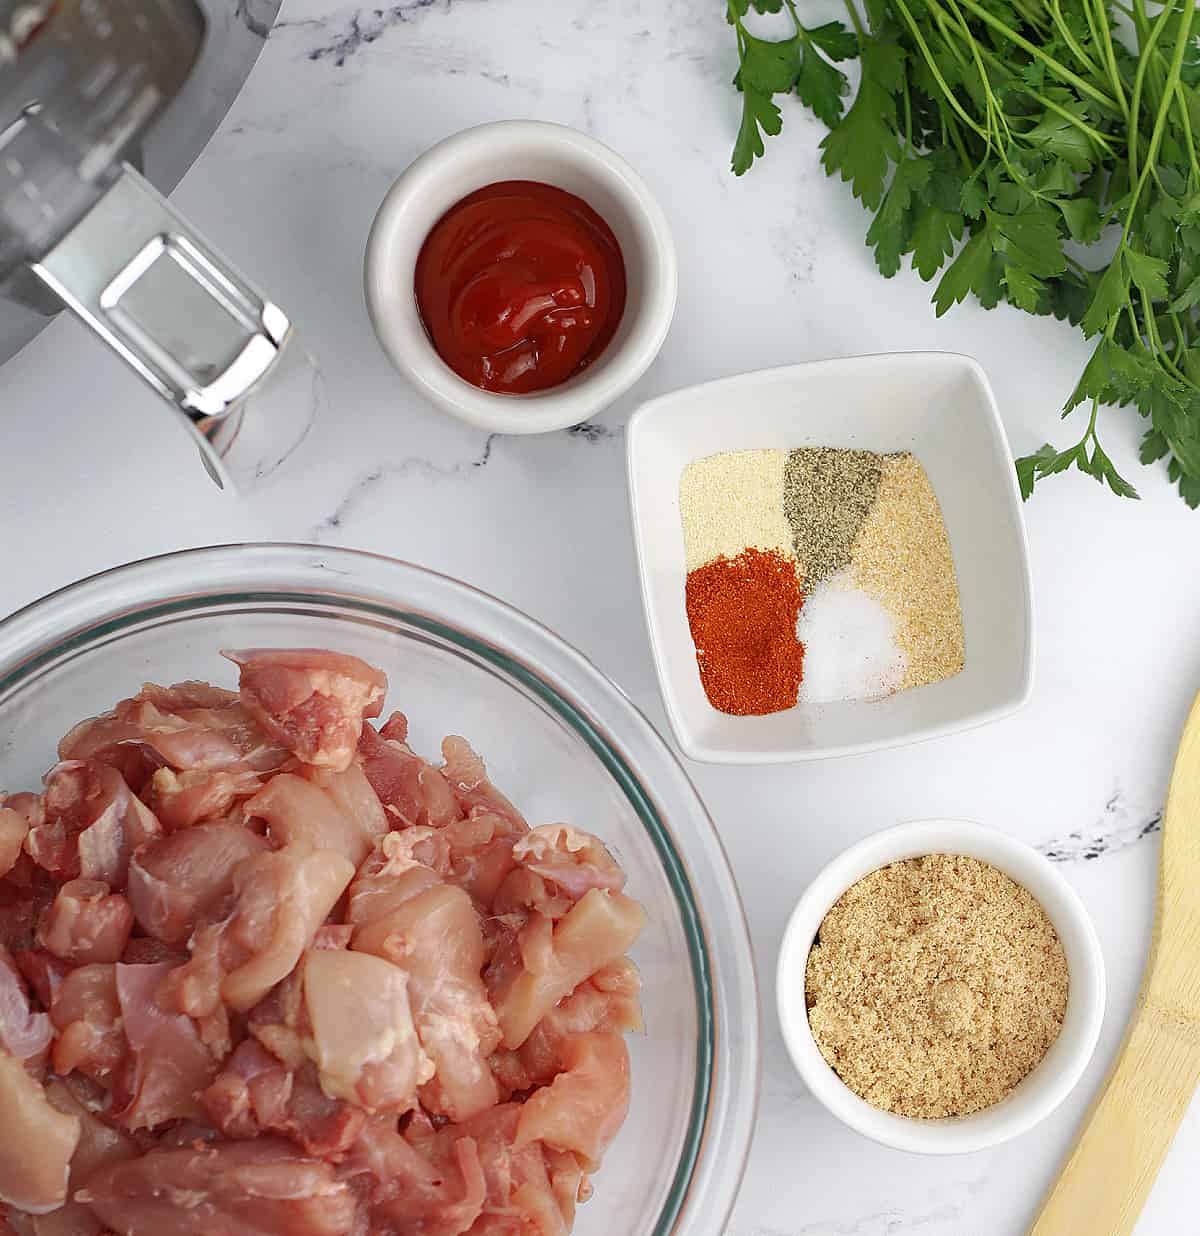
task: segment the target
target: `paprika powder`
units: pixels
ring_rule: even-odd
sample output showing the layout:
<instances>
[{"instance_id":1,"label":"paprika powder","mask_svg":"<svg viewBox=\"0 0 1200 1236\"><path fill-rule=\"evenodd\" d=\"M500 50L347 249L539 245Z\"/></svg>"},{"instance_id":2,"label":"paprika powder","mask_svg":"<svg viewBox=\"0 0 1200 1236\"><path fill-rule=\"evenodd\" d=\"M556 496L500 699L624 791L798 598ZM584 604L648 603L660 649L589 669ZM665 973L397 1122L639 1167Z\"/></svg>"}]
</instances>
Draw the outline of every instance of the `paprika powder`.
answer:
<instances>
[{"instance_id":1,"label":"paprika powder","mask_svg":"<svg viewBox=\"0 0 1200 1236\"><path fill-rule=\"evenodd\" d=\"M763 715L795 706L803 673L803 648L795 632L803 597L794 560L779 551L748 548L731 558L722 556L690 571L686 581L686 606L702 684L709 700L717 710L734 715Z\"/></svg>"}]
</instances>

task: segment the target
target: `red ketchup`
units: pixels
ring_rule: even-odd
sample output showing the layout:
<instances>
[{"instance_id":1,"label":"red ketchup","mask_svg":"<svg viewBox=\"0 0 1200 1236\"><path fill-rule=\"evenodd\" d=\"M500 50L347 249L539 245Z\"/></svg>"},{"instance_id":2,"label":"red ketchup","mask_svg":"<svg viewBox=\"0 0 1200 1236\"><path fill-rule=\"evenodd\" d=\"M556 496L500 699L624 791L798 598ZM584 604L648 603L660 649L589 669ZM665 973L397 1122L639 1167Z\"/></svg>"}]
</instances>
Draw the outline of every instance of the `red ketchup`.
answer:
<instances>
[{"instance_id":1,"label":"red ketchup","mask_svg":"<svg viewBox=\"0 0 1200 1236\"><path fill-rule=\"evenodd\" d=\"M551 185L529 181L504 181L487 186L462 199L436 223L423 244L416 264L415 290L420 316L438 354L462 378L483 390L516 394L540 391L562 383L596 359L610 341L620 321L627 296L623 254L609 226L584 200Z\"/></svg>"}]
</instances>

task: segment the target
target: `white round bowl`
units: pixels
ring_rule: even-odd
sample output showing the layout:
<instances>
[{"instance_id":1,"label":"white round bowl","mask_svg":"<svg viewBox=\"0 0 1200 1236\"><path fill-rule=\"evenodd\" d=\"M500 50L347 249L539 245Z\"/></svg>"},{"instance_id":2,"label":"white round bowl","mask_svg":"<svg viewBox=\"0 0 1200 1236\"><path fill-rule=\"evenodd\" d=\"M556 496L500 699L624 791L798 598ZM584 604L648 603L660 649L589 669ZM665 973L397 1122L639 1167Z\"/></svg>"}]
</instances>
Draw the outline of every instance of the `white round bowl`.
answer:
<instances>
[{"instance_id":1,"label":"white round bowl","mask_svg":"<svg viewBox=\"0 0 1200 1236\"><path fill-rule=\"evenodd\" d=\"M843 1123L877 1142L906 1151L930 1154L968 1153L993 1146L1025 1132L1049 1115L1077 1084L1095 1049L1103 1018L1106 990L1103 958L1094 927L1078 895L1049 861L1028 845L992 829L960 820L932 820L903 824L868 837L836 858L819 874L798 902L784 935L777 972L777 1004L783 1036L797 1070L813 1094ZM809 952L824 916L848 887L886 864L933 853L965 855L991 864L1027 889L1040 903L1056 929L1071 973L1068 1001L1061 1033L1043 1059L1001 1103L965 1117L921 1120L888 1113L871 1106L844 1084L820 1054L809 1027L805 994L805 976Z\"/></svg>"},{"instance_id":2,"label":"white round bowl","mask_svg":"<svg viewBox=\"0 0 1200 1236\"><path fill-rule=\"evenodd\" d=\"M563 428L587 420L625 392L647 370L666 338L677 300L677 258L667 219L642 178L606 145L565 126L537 121L503 121L474 127L444 140L416 159L389 190L373 223L366 251L364 276L367 307L381 345L396 367L438 407L479 429L510 434L538 433ZM550 183L585 200L610 225L624 256L628 294L622 320L612 340L593 363L563 384L539 393L512 395L484 391L463 380L438 356L421 322L413 289L417 256L432 226L456 203L479 188L503 180L529 180Z\"/></svg>"}]
</instances>

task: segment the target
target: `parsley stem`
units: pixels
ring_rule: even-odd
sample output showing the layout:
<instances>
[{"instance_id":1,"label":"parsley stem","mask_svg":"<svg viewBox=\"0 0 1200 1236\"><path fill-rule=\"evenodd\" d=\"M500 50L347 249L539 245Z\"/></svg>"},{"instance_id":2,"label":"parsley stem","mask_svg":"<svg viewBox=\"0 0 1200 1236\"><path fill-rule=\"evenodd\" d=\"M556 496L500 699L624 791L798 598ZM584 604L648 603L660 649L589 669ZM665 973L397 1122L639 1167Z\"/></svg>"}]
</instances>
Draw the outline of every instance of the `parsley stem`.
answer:
<instances>
[{"instance_id":1,"label":"parsley stem","mask_svg":"<svg viewBox=\"0 0 1200 1236\"><path fill-rule=\"evenodd\" d=\"M1090 440L1095 441L1096 437L1095 431L1097 423L1099 407L1099 402L1098 398L1093 398L1091 411L1088 428L1080 444L1082 447Z\"/></svg>"},{"instance_id":2,"label":"parsley stem","mask_svg":"<svg viewBox=\"0 0 1200 1236\"><path fill-rule=\"evenodd\" d=\"M858 11L856 3L852 0L844 0L845 5L855 31L861 43L867 37L866 32Z\"/></svg>"},{"instance_id":3,"label":"parsley stem","mask_svg":"<svg viewBox=\"0 0 1200 1236\"><path fill-rule=\"evenodd\" d=\"M1157 318L1154 312L1152 301L1144 289L1139 289L1143 312L1147 325L1147 329L1156 359L1175 377L1185 382L1187 378L1178 367L1164 345L1158 327Z\"/></svg>"},{"instance_id":4,"label":"parsley stem","mask_svg":"<svg viewBox=\"0 0 1200 1236\"><path fill-rule=\"evenodd\" d=\"M969 170L972 166L972 162L967 152L957 126L952 117L946 114L944 110L939 109L944 132L948 133L951 141L958 153L963 167Z\"/></svg>"},{"instance_id":5,"label":"parsley stem","mask_svg":"<svg viewBox=\"0 0 1200 1236\"><path fill-rule=\"evenodd\" d=\"M1099 76L1100 72L1099 68L1075 38L1064 18L1059 0L1050 0L1050 9L1055 25L1067 46L1071 49L1079 61L1086 65L1091 72Z\"/></svg>"},{"instance_id":6,"label":"parsley stem","mask_svg":"<svg viewBox=\"0 0 1200 1236\"><path fill-rule=\"evenodd\" d=\"M1131 185L1138 180L1138 146L1140 117L1139 113L1145 78L1154 48L1164 28L1171 9L1168 4L1159 14L1141 46L1139 58L1134 80L1130 105L1128 131L1128 158Z\"/></svg>"},{"instance_id":7,"label":"parsley stem","mask_svg":"<svg viewBox=\"0 0 1200 1236\"><path fill-rule=\"evenodd\" d=\"M1100 39L1099 32L1096 26L1091 5L1091 0L1081 0L1081 7L1091 41L1096 48L1100 49ZM1104 68L1098 69L1093 65L1093 71L1099 76L1103 76Z\"/></svg>"},{"instance_id":8,"label":"parsley stem","mask_svg":"<svg viewBox=\"0 0 1200 1236\"><path fill-rule=\"evenodd\" d=\"M946 0L967 39L984 94L987 127L989 134L995 129L1000 156L1007 167L1008 161L1004 151L1004 146L999 144L1003 138L1011 142L1011 134L1002 111L996 103L989 78L981 56L979 44L970 34L970 29L955 0Z\"/></svg>"},{"instance_id":9,"label":"parsley stem","mask_svg":"<svg viewBox=\"0 0 1200 1236\"><path fill-rule=\"evenodd\" d=\"M1099 406L1099 397L1093 397L1091 401L1091 410L1088 425L1083 435L1074 447L1065 452L1057 453L1054 459L1050 460L1049 464L1055 464L1069 454L1074 457L1078 456L1080 452L1086 453L1087 443L1092 442L1095 446L1099 446L1096 430ZM1052 475L1054 470L1061 470L1062 466L1070 467L1069 462L1056 469L1048 467L1041 475ZM1079 469L1092 475L1079 459L1075 457L1074 462Z\"/></svg>"},{"instance_id":10,"label":"parsley stem","mask_svg":"<svg viewBox=\"0 0 1200 1236\"><path fill-rule=\"evenodd\" d=\"M1168 311L1168 316L1172 326L1177 342L1179 356L1187 351L1188 346L1185 332L1183 326L1177 313L1173 311Z\"/></svg>"},{"instance_id":11,"label":"parsley stem","mask_svg":"<svg viewBox=\"0 0 1200 1236\"><path fill-rule=\"evenodd\" d=\"M940 10L935 10L933 15L943 36L944 44L959 66L965 69L968 64L966 56L962 53L953 37L959 33L954 27L947 22L945 13Z\"/></svg>"},{"instance_id":12,"label":"parsley stem","mask_svg":"<svg viewBox=\"0 0 1200 1236\"><path fill-rule=\"evenodd\" d=\"M1041 61L1057 76L1110 111L1123 112L1115 100L1078 75L982 7L973 0L961 0L962 5L980 20Z\"/></svg>"},{"instance_id":13,"label":"parsley stem","mask_svg":"<svg viewBox=\"0 0 1200 1236\"><path fill-rule=\"evenodd\" d=\"M1144 0L1133 0L1133 9L1127 9L1120 5L1116 6L1130 17L1134 24L1139 45L1144 44L1149 28L1149 20Z\"/></svg>"},{"instance_id":14,"label":"parsley stem","mask_svg":"<svg viewBox=\"0 0 1200 1236\"><path fill-rule=\"evenodd\" d=\"M1193 179L1195 183L1194 187L1200 190L1200 164L1192 131L1189 106L1182 82L1177 82L1175 89L1175 94L1178 105L1184 137L1184 144L1187 150Z\"/></svg>"},{"instance_id":15,"label":"parsley stem","mask_svg":"<svg viewBox=\"0 0 1200 1236\"><path fill-rule=\"evenodd\" d=\"M990 145L990 132L982 128L975 119L968 114L961 105L946 82L921 32L904 0L894 0L895 5L899 9L908 25L914 39L921 51L931 72L947 101L963 122L981 138Z\"/></svg>"},{"instance_id":16,"label":"parsley stem","mask_svg":"<svg viewBox=\"0 0 1200 1236\"><path fill-rule=\"evenodd\" d=\"M905 149L906 151L912 146L912 113L910 91L906 73L905 76L903 94L905 129Z\"/></svg>"},{"instance_id":17,"label":"parsley stem","mask_svg":"<svg viewBox=\"0 0 1200 1236\"><path fill-rule=\"evenodd\" d=\"M744 59L746 48L746 31L733 0L727 0L727 19L734 28L736 37L739 55L739 60Z\"/></svg>"},{"instance_id":18,"label":"parsley stem","mask_svg":"<svg viewBox=\"0 0 1200 1236\"><path fill-rule=\"evenodd\" d=\"M1087 135L1090 140L1100 146L1111 154L1115 154L1112 145L1107 136L1068 109L1021 81L1019 85L1020 89L1044 107ZM1008 66L993 52L981 45L980 52L990 65L1002 71L1009 72Z\"/></svg>"},{"instance_id":19,"label":"parsley stem","mask_svg":"<svg viewBox=\"0 0 1200 1236\"><path fill-rule=\"evenodd\" d=\"M1170 64L1163 98L1159 105L1143 167L1134 187L1125 222L1121 244L1127 243L1138 206L1150 171L1154 168L1175 90L1179 82L1183 60L1191 40L1191 31L1195 10L1194 0L1186 0L1186 10L1180 22L1175 49ZM1163 12L1170 11L1170 5Z\"/></svg>"},{"instance_id":20,"label":"parsley stem","mask_svg":"<svg viewBox=\"0 0 1200 1236\"><path fill-rule=\"evenodd\" d=\"M1044 33L1048 32L1047 23L1041 19L1041 14L1033 10L1021 0L1013 0L1013 7L1021 16L1029 26Z\"/></svg>"},{"instance_id":21,"label":"parsley stem","mask_svg":"<svg viewBox=\"0 0 1200 1236\"><path fill-rule=\"evenodd\" d=\"M1107 61L1108 74L1122 113L1128 116L1128 105L1118 69L1104 0L1092 0L1092 7L1095 11L1097 21L1103 37L1101 41L1102 49ZM1088 10L1088 2L1084 0L1085 13Z\"/></svg>"},{"instance_id":22,"label":"parsley stem","mask_svg":"<svg viewBox=\"0 0 1200 1236\"><path fill-rule=\"evenodd\" d=\"M1111 155L1115 155L1114 148L1106 135L1093 127L1074 113L1041 93L1028 87L1024 87L1025 92L1045 108L1085 134L1089 140L1105 150Z\"/></svg>"},{"instance_id":23,"label":"parsley stem","mask_svg":"<svg viewBox=\"0 0 1200 1236\"><path fill-rule=\"evenodd\" d=\"M1124 307L1130 325L1131 341L1140 347L1144 347L1142 330L1140 326L1131 300L1127 296ZM1119 312L1114 321L1114 327L1120 316Z\"/></svg>"}]
</instances>

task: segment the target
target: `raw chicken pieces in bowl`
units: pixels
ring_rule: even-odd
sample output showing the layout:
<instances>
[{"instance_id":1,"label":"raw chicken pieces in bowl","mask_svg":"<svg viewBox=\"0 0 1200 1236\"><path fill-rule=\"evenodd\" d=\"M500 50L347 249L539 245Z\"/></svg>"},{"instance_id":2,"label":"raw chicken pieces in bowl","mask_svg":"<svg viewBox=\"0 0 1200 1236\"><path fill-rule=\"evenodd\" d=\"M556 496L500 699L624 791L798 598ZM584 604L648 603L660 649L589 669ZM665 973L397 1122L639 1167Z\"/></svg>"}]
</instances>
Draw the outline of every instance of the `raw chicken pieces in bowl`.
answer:
<instances>
[{"instance_id":1,"label":"raw chicken pieces in bowl","mask_svg":"<svg viewBox=\"0 0 1200 1236\"><path fill-rule=\"evenodd\" d=\"M12 736L0 765L0 939L0 1192L9 1229L38 1236L288 1234L299 1236L534 1236L704 1231L733 1198L753 1116L756 1010L744 925L719 851L686 781L639 717L577 656L515 612L436 576L384 560L296 547L201 551L138 565L81 584L0 624L0 726ZM720 903L727 939L715 946L704 928L695 883ZM645 782L648 765L675 813L665 818ZM686 866L670 824L697 834ZM183 576L211 580L212 591L179 590ZM37 790L30 769L54 759Z\"/></svg>"}]
</instances>

